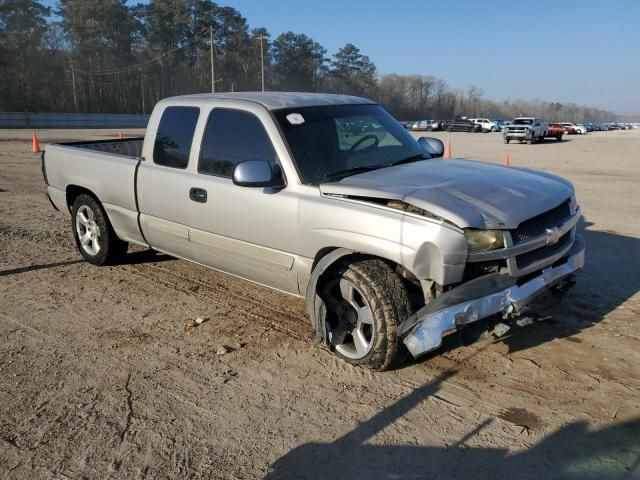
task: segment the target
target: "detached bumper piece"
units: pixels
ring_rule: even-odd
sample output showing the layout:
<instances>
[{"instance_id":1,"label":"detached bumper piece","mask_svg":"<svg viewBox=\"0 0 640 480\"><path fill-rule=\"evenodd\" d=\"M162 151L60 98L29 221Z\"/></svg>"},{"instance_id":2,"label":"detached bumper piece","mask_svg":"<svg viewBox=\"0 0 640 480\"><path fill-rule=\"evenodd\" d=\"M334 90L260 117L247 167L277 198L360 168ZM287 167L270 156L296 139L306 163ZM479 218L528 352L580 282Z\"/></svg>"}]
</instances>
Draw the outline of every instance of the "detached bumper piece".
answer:
<instances>
[{"instance_id":1,"label":"detached bumper piece","mask_svg":"<svg viewBox=\"0 0 640 480\"><path fill-rule=\"evenodd\" d=\"M411 354L416 357L439 348L446 333L456 328L500 313L506 315L519 313L533 300L546 290L561 283L584 266L584 254L585 246L582 237L577 236L571 249L564 258L541 270L540 274L518 285L518 279L507 275L491 274L475 279L449 291L421 309L400 326L400 335L405 336L404 342Z\"/></svg>"}]
</instances>

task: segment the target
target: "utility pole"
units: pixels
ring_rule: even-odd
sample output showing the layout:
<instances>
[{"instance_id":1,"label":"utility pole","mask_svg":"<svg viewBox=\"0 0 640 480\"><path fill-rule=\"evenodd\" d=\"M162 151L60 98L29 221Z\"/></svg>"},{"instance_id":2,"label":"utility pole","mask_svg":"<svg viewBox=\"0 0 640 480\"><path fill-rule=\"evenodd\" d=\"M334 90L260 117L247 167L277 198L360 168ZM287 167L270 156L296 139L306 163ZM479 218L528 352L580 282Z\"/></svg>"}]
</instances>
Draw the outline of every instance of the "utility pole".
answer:
<instances>
[{"instance_id":1,"label":"utility pole","mask_svg":"<svg viewBox=\"0 0 640 480\"><path fill-rule=\"evenodd\" d=\"M144 81L144 73L141 67L140 71L141 73L141 89L142 109L142 114L144 115L146 114L145 101Z\"/></svg>"},{"instance_id":2,"label":"utility pole","mask_svg":"<svg viewBox=\"0 0 640 480\"><path fill-rule=\"evenodd\" d=\"M71 72L73 91L73 98L75 111L77 114L78 110L78 103L76 86L74 68L73 63L71 60L69 61Z\"/></svg>"},{"instance_id":3,"label":"utility pole","mask_svg":"<svg viewBox=\"0 0 640 480\"><path fill-rule=\"evenodd\" d=\"M261 50L260 48L261 56L261 91L263 92L265 91L265 87L264 66L264 54L263 43L264 37L261 33L260 38L260 42Z\"/></svg>"},{"instance_id":4,"label":"utility pole","mask_svg":"<svg viewBox=\"0 0 640 480\"><path fill-rule=\"evenodd\" d=\"M213 25L210 25L210 52L211 74L211 92L215 94L215 80L214 59L214 50L213 29Z\"/></svg>"}]
</instances>

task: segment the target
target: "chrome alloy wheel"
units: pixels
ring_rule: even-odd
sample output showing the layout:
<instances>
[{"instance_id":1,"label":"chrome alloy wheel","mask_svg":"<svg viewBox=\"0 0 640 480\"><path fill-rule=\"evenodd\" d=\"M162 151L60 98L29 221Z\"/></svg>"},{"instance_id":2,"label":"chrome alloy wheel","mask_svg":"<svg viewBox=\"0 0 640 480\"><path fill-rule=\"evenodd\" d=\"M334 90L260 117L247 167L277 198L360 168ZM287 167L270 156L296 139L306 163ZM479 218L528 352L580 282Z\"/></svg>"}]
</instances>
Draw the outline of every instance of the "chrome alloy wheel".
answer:
<instances>
[{"instance_id":1,"label":"chrome alloy wheel","mask_svg":"<svg viewBox=\"0 0 640 480\"><path fill-rule=\"evenodd\" d=\"M97 255L100 250L100 229L96 223L94 213L88 205L82 205L77 211L75 221L76 230L80 244L84 251L88 254L93 256Z\"/></svg>"},{"instance_id":2,"label":"chrome alloy wheel","mask_svg":"<svg viewBox=\"0 0 640 480\"><path fill-rule=\"evenodd\" d=\"M332 313L332 327L328 333L329 340L337 352L345 357L355 360L363 359L373 348L375 336L373 313L361 291L350 281L342 278L328 284L323 297L326 302L327 309Z\"/></svg>"}]
</instances>

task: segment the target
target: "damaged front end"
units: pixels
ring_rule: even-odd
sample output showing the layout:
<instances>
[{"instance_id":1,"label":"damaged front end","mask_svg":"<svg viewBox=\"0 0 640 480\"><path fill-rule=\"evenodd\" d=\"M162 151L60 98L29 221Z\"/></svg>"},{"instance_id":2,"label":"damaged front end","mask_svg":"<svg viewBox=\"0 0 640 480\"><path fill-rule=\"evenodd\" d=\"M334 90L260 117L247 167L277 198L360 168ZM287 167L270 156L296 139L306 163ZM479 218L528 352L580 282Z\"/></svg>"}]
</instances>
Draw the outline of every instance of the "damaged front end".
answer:
<instances>
[{"instance_id":1,"label":"damaged front end","mask_svg":"<svg viewBox=\"0 0 640 480\"><path fill-rule=\"evenodd\" d=\"M446 292L425 306L403 323L400 327L399 333L410 353L416 358L441 346L443 335L460 327L497 314L507 316L521 313L529 303L543 292L568 280L573 274L584 266L584 256L585 244L581 237L576 236L574 244L566 256L540 271L537 275L519 279L505 274L493 273L476 278Z\"/></svg>"}]
</instances>

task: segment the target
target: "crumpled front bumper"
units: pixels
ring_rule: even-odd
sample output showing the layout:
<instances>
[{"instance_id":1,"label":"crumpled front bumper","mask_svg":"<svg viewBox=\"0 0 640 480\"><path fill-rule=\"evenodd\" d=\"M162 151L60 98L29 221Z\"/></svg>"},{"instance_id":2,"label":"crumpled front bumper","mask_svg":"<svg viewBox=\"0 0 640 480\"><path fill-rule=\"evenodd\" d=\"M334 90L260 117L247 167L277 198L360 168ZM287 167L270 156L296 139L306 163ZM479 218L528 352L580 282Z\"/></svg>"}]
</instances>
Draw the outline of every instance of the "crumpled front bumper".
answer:
<instances>
[{"instance_id":1,"label":"crumpled front bumper","mask_svg":"<svg viewBox=\"0 0 640 480\"><path fill-rule=\"evenodd\" d=\"M518 313L535 298L550 287L558 284L584 266L584 254L585 246L583 238L577 235L573 246L561 263L543 269L539 275L520 285L517 284L517 279L507 275L493 274L473 280L451 290L424 307L400 326L400 336L405 335L404 342L411 354L416 357L440 347L444 334L460 326L480 320L499 313L505 314Z\"/></svg>"}]
</instances>

